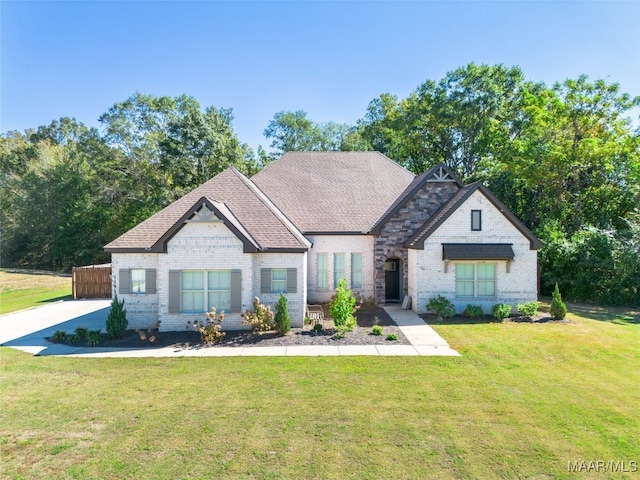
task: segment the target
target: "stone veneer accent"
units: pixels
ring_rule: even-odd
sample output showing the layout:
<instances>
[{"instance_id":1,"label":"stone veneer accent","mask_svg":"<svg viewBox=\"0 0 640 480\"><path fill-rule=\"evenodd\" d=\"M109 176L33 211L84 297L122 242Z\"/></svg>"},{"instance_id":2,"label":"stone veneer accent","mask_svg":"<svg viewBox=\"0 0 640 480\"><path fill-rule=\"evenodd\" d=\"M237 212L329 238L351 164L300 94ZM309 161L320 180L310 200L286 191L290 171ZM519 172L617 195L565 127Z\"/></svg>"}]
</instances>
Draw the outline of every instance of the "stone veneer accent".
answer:
<instances>
[{"instance_id":1,"label":"stone veneer accent","mask_svg":"<svg viewBox=\"0 0 640 480\"><path fill-rule=\"evenodd\" d=\"M379 235L375 238L374 247L375 279L375 296L377 305L383 305L385 301L385 281L384 262L390 258L400 258L403 275L401 289L403 298L408 292L408 256L407 249L402 246L412 235L420 227L447 201L461 188L454 182L437 182L427 181L416 194L412 197L389 219L382 225Z\"/></svg>"}]
</instances>

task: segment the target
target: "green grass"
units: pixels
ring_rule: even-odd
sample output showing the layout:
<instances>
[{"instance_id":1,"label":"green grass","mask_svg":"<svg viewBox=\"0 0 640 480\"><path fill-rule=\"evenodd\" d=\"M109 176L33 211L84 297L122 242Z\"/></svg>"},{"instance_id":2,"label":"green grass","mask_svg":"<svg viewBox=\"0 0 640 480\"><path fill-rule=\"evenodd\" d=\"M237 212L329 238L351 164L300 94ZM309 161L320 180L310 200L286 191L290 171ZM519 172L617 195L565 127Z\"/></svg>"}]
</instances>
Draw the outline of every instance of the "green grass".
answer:
<instances>
[{"instance_id":1,"label":"green grass","mask_svg":"<svg viewBox=\"0 0 640 480\"><path fill-rule=\"evenodd\" d=\"M569 461L640 461L640 325L631 321L616 323L618 316L636 318L636 312L605 314L598 320L571 315L572 323L502 323L439 325L434 326L462 356L458 358L400 357L85 359L32 356L5 348L0 349L0 478L157 479L194 478L325 479L476 479L637 478L638 473L570 473L567 467Z\"/></svg>"},{"instance_id":2,"label":"green grass","mask_svg":"<svg viewBox=\"0 0 640 480\"><path fill-rule=\"evenodd\" d=\"M2 269L0 273L0 314L3 314L52 302L71 298L71 278L67 275L62 275L45 272L10 270Z\"/></svg>"}]
</instances>

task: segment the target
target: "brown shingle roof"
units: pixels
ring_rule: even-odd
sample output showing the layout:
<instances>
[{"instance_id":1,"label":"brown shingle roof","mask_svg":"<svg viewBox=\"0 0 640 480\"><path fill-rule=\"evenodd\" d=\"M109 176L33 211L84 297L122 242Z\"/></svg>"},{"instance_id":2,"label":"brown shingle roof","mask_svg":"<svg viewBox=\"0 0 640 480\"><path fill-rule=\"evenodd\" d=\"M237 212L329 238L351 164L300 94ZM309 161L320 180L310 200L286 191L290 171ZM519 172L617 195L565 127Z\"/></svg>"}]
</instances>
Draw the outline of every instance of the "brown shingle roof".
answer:
<instances>
[{"instance_id":1,"label":"brown shingle roof","mask_svg":"<svg viewBox=\"0 0 640 480\"><path fill-rule=\"evenodd\" d=\"M275 250L307 250L311 245L297 229L252 182L235 169L231 167L187 194L105 246L105 251L148 251L159 252L166 251L166 243L205 200L209 208L213 208L245 243L245 248L253 248L260 251Z\"/></svg>"},{"instance_id":2,"label":"brown shingle roof","mask_svg":"<svg viewBox=\"0 0 640 480\"><path fill-rule=\"evenodd\" d=\"M376 221L413 181L414 175L379 152L289 152L254 176L252 180L303 233L321 232L369 232Z\"/></svg>"}]
</instances>

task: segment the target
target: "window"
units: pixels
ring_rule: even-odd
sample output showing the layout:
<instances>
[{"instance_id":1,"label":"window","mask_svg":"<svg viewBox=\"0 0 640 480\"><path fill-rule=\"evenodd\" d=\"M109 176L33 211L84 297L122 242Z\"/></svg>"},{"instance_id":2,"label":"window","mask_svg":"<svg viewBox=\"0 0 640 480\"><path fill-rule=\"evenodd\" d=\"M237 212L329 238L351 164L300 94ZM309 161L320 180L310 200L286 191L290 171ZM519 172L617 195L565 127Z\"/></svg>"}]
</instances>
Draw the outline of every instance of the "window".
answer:
<instances>
[{"instance_id":1,"label":"window","mask_svg":"<svg viewBox=\"0 0 640 480\"><path fill-rule=\"evenodd\" d=\"M271 293L275 293L278 294L287 292L287 269L271 269Z\"/></svg>"},{"instance_id":2,"label":"window","mask_svg":"<svg viewBox=\"0 0 640 480\"><path fill-rule=\"evenodd\" d=\"M456 266L456 297L494 297L496 290L496 265L492 263L480 263L476 264L464 263L458 263Z\"/></svg>"},{"instance_id":3,"label":"window","mask_svg":"<svg viewBox=\"0 0 640 480\"><path fill-rule=\"evenodd\" d=\"M472 210L471 213L471 230L474 231L481 231L482 227L481 215L482 211L480 210Z\"/></svg>"},{"instance_id":4,"label":"window","mask_svg":"<svg viewBox=\"0 0 640 480\"><path fill-rule=\"evenodd\" d=\"M208 311L215 306L218 312L224 311L229 313L231 305L231 280L230 271L226 270L216 270L207 272L201 271L181 271L181 289L182 311L195 313Z\"/></svg>"},{"instance_id":5,"label":"window","mask_svg":"<svg viewBox=\"0 0 640 480\"><path fill-rule=\"evenodd\" d=\"M351 258L351 289L362 289L362 253L352 253Z\"/></svg>"},{"instance_id":6,"label":"window","mask_svg":"<svg viewBox=\"0 0 640 480\"><path fill-rule=\"evenodd\" d=\"M182 311L187 312L204 312L204 272L200 271L183 271L182 274L181 284L182 296Z\"/></svg>"},{"instance_id":7,"label":"window","mask_svg":"<svg viewBox=\"0 0 640 480\"><path fill-rule=\"evenodd\" d=\"M207 277L208 304L207 311L209 311L212 307L216 307L218 313L222 311L229 312L230 310L231 296L230 294L231 286L230 270L217 270L215 271L209 271Z\"/></svg>"},{"instance_id":8,"label":"window","mask_svg":"<svg viewBox=\"0 0 640 480\"><path fill-rule=\"evenodd\" d=\"M131 288L130 292L133 293L144 294L146 291L146 269L131 269Z\"/></svg>"},{"instance_id":9,"label":"window","mask_svg":"<svg viewBox=\"0 0 640 480\"><path fill-rule=\"evenodd\" d=\"M340 281L345 278L345 253L334 253L334 288L337 288Z\"/></svg>"},{"instance_id":10,"label":"window","mask_svg":"<svg viewBox=\"0 0 640 480\"><path fill-rule=\"evenodd\" d=\"M328 287L327 257L327 253L318 253L316 256L317 267L316 274L316 289L327 289Z\"/></svg>"}]
</instances>

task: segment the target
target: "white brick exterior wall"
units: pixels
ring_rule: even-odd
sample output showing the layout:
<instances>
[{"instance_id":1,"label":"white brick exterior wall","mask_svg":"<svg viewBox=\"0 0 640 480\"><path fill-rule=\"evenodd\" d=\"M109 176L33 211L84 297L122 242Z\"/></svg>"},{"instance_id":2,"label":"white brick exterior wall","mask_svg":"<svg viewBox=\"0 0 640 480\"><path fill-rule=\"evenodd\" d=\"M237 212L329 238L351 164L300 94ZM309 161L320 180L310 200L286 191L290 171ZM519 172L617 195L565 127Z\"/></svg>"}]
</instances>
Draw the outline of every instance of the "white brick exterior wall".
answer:
<instances>
[{"instance_id":1,"label":"white brick exterior wall","mask_svg":"<svg viewBox=\"0 0 640 480\"><path fill-rule=\"evenodd\" d=\"M439 294L444 296L455 304L457 312L461 313L467 304L481 305L486 313L490 313L491 306L501 302L513 305L515 310L515 304L537 300L537 251L530 249L530 242L480 191L476 192L438 228L424 243L424 250L409 250L409 293L412 297L412 309L419 312L424 312L428 299ZM477 297L456 298L456 262L450 261L446 273L442 253L442 243L466 243L512 243L515 257L507 274L507 261L487 261L496 264L496 297L487 298ZM471 210L482 210L482 231L471 231Z\"/></svg>"},{"instance_id":2,"label":"white brick exterior wall","mask_svg":"<svg viewBox=\"0 0 640 480\"><path fill-rule=\"evenodd\" d=\"M253 287L250 306L246 308L251 309L252 302L254 297L259 297L262 304L271 306L275 314L275 306L279 298L280 294L261 294L261 269L266 268L276 269L289 268L297 268L297 280L296 293L290 293L286 294L289 314L291 319L291 326L298 328L303 327L305 306L307 302L306 286L307 278L307 252L303 253L258 253L252 255L253 261Z\"/></svg>"},{"instance_id":3,"label":"white brick exterior wall","mask_svg":"<svg viewBox=\"0 0 640 480\"><path fill-rule=\"evenodd\" d=\"M112 256L112 272L113 292L118 294L120 300L124 299L127 312L128 326L129 329L144 328L148 328L154 325L158 319L158 308L159 298L158 293L154 294L119 294L120 284L119 273L120 269L158 269L158 254L120 254L114 253Z\"/></svg>"},{"instance_id":4,"label":"white brick exterior wall","mask_svg":"<svg viewBox=\"0 0 640 480\"><path fill-rule=\"evenodd\" d=\"M334 261L334 253L345 253L345 275L347 282L347 288L351 289L351 253L362 253L362 288L353 290L355 294L365 299L373 298L375 289L374 282L375 282L373 253L374 247L374 236L370 235L315 235L307 237L313 245L308 255L308 295L309 303L321 303L328 302L335 291L335 287L333 283ZM327 253L328 289L317 289L317 261L315 256L319 253Z\"/></svg>"},{"instance_id":5,"label":"white brick exterior wall","mask_svg":"<svg viewBox=\"0 0 640 480\"><path fill-rule=\"evenodd\" d=\"M304 318L305 290L303 286L306 281L306 253L272 253L250 254L243 253L243 244L223 223L188 223L168 242L168 250L166 254L142 254L138 253L124 254L116 253L112 254L112 269L115 279L114 293L118 291L118 273L120 268L156 268L157 295L124 295L129 323L129 328L148 328L160 318L162 331L178 331L186 329L187 321L204 320L204 314L169 314L169 270L241 270L242 294L242 312L252 308L254 296L260 296L260 268L298 268L298 286L296 294L287 294L292 326L301 326ZM225 314L223 330L237 330L248 329L242 322L241 313ZM278 295L268 295L261 299L262 303L274 305Z\"/></svg>"}]
</instances>

